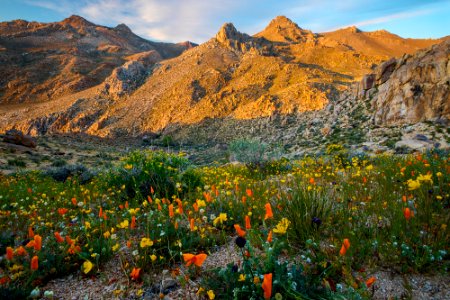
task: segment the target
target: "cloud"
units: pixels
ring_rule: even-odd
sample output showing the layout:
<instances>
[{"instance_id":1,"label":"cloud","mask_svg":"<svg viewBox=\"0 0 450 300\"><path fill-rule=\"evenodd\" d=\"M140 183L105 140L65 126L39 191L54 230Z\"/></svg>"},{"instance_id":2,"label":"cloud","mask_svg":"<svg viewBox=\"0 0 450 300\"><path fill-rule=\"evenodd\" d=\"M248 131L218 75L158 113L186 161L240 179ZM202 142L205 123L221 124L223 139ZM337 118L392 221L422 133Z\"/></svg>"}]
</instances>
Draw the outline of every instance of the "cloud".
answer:
<instances>
[{"instance_id":1,"label":"cloud","mask_svg":"<svg viewBox=\"0 0 450 300\"><path fill-rule=\"evenodd\" d=\"M136 33L152 39L167 41L201 40L202 41L211 37L218 30L220 25L217 21L223 19L231 9L235 8L239 2L235 0L231 1L225 6L221 0L198 1L194 0L185 0L181 1L171 0L130 0L126 1L122 0L98 0L96 1L90 1L83 6L79 10L82 15L86 17L101 23L125 23ZM211 27L213 23L216 27Z\"/></svg>"},{"instance_id":2,"label":"cloud","mask_svg":"<svg viewBox=\"0 0 450 300\"><path fill-rule=\"evenodd\" d=\"M415 11L398 13L384 16L371 19L365 20L350 24L350 25L347 26L353 26L360 27L369 25L382 24L386 23L400 19L404 19L422 15L425 15L433 12L433 10L431 9L422 9L424 10L419 10Z\"/></svg>"},{"instance_id":3,"label":"cloud","mask_svg":"<svg viewBox=\"0 0 450 300\"><path fill-rule=\"evenodd\" d=\"M414 0L381 1L377 0L317 0L313 1L297 0L146 0L21 0L28 4L56 11L65 17L74 14L78 14L95 23L110 26L115 26L120 23L126 23L136 34L152 40L176 42L188 40L196 42L203 42L214 36L224 22L233 22L239 30L251 34L261 31L269 22L273 18L278 15L285 15L291 18L302 27L318 32L351 25L362 26L385 23L399 19L406 19L410 17L429 13L430 8L435 9L444 2L449 2L449 0L432 0L428 1Z\"/></svg>"}]
</instances>

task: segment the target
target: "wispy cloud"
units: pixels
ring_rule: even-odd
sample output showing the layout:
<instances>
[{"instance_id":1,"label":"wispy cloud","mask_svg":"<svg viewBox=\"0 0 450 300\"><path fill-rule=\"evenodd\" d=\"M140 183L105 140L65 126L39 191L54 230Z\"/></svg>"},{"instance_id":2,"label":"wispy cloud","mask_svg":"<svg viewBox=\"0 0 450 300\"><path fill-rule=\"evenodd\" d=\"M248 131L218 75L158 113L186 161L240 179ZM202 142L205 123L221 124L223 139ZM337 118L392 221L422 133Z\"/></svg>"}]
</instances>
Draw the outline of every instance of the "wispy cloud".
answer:
<instances>
[{"instance_id":1,"label":"wispy cloud","mask_svg":"<svg viewBox=\"0 0 450 300\"><path fill-rule=\"evenodd\" d=\"M349 26L365 26L369 25L382 24L390 22L401 19L405 19L422 15L431 14L434 10L430 9L422 9L424 10L419 10L415 11L398 13L375 18L361 21L350 24Z\"/></svg>"},{"instance_id":2,"label":"wispy cloud","mask_svg":"<svg viewBox=\"0 0 450 300\"><path fill-rule=\"evenodd\" d=\"M175 42L189 40L196 42L203 42L213 36L224 22L234 22L238 30L252 34L262 30L272 18L278 15L285 15L291 18L302 27L318 32L354 25L362 27L380 24L387 25L398 20L411 18L433 13L445 3L449 4L450 0L402 0L390 1L368 0L317 0L313 1L299 0L142 0L18 0L25 3L54 11L65 17L74 14L78 14L97 24L112 26L122 23L127 24L135 33L149 39Z\"/></svg>"}]
</instances>

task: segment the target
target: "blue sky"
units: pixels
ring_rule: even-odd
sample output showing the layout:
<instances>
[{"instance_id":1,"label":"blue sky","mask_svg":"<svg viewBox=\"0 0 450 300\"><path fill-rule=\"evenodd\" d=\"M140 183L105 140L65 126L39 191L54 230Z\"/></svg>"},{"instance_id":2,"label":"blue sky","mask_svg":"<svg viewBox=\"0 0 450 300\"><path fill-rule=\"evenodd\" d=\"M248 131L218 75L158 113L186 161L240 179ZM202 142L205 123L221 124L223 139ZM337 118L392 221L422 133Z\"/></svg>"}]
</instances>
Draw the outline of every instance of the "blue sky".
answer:
<instances>
[{"instance_id":1,"label":"blue sky","mask_svg":"<svg viewBox=\"0 0 450 300\"><path fill-rule=\"evenodd\" d=\"M301 27L316 32L324 32L354 25L365 31L385 29L403 37L420 38L434 38L450 35L450 0L422 1L410 0L317 0L311 1L295 0L0 0L0 21L20 19L48 22L59 21L73 14L80 15L95 23L108 26L115 26L120 23L126 23L136 34L152 40L178 42L188 40L200 43L206 41L215 34L224 22L232 22L240 31L252 34L259 32L277 15L284 15L290 18Z\"/></svg>"}]
</instances>

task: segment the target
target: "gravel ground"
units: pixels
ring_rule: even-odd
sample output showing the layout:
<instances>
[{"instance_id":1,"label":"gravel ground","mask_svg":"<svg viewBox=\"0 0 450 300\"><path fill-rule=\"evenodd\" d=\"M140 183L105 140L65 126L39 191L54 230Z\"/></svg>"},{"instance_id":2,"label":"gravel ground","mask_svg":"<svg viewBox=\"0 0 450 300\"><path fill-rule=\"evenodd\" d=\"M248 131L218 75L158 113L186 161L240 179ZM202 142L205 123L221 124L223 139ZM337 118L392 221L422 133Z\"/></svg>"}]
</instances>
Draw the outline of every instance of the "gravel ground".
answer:
<instances>
[{"instance_id":1,"label":"gravel ground","mask_svg":"<svg viewBox=\"0 0 450 300\"><path fill-rule=\"evenodd\" d=\"M129 280L127 276L120 267L120 261L118 257L114 257L111 261L103 266L98 277L86 278L80 272L58 279L50 281L45 287L41 288L41 292L48 291L54 291L54 299L84 300L91 299L167 299L190 299L195 300L200 298L195 294L199 287L199 281L191 281L183 287L173 278L167 269L154 275L150 280L156 284L149 286L143 286ZM387 271L379 271L372 274L377 280L373 287L373 299L379 300L386 299L413 299L436 300L450 300L450 275L434 275L408 274L404 275L391 273ZM234 239L230 239L229 243L220 247L206 259L202 268L209 269L227 265L228 263L240 261L240 253L234 243ZM180 275L186 274L188 270L181 264L178 268ZM164 296L159 297L162 291Z\"/></svg>"}]
</instances>

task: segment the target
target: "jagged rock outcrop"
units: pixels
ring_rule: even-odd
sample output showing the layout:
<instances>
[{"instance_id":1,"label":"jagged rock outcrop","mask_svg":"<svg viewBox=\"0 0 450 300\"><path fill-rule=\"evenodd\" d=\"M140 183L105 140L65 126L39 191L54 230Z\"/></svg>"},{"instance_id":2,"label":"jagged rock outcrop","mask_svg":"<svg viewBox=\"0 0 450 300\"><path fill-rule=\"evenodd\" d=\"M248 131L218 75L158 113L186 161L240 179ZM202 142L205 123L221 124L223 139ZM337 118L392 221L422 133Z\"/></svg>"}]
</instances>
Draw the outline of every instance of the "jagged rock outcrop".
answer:
<instances>
[{"instance_id":1,"label":"jagged rock outcrop","mask_svg":"<svg viewBox=\"0 0 450 300\"><path fill-rule=\"evenodd\" d=\"M225 23L218 32L215 37L215 38L219 43L227 48L232 50L236 50L245 53L251 51L258 53L263 53L264 50L267 51L270 49L264 49L264 41L258 38L252 37L244 33L239 32L232 23Z\"/></svg>"},{"instance_id":2,"label":"jagged rock outcrop","mask_svg":"<svg viewBox=\"0 0 450 300\"><path fill-rule=\"evenodd\" d=\"M122 96L133 91L143 83L148 74L147 70L141 62L135 61L129 61L122 66L117 68L113 70L112 74L106 79L103 85L104 86L103 91L106 95L109 95L115 98Z\"/></svg>"},{"instance_id":3,"label":"jagged rock outcrop","mask_svg":"<svg viewBox=\"0 0 450 300\"><path fill-rule=\"evenodd\" d=\"M376 70L375 74L365 76L359 86L359 99L369 98L373 113L372 118L374 124L386 126L406 124L412 124L425 121L450 120L450 40L421 51L413 55L406 55L397 59L393 58L380 65Z\"/></svg>"}]
</instances>

